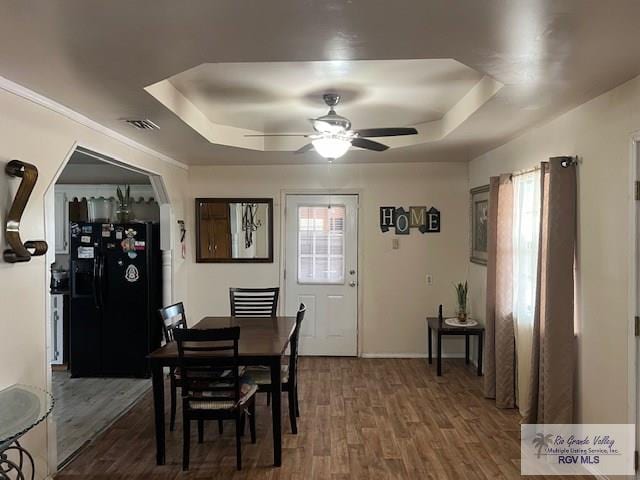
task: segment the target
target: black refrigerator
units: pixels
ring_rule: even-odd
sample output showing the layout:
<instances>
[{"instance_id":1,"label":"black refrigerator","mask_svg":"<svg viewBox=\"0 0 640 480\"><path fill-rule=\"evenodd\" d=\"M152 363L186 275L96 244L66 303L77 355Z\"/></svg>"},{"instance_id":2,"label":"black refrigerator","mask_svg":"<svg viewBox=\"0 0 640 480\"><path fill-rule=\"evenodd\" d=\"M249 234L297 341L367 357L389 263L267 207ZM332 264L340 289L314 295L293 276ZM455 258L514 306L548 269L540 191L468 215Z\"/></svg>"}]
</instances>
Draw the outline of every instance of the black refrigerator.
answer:
<instances>
[{"instance_id":1,"label":"black refrigerator","mask_svg":"<svg viewBox=\"0 0 640 480\"><path fill-rule=\"evenodd\" d=\"M159 225L150 223L110 224L92 223L70 223L70 248L71 294L69 331L70 369L72 377L148 377L150 373L147 355L160 345L161 328L156 312L161 306L162 285L161 274L161 255L159 243Z\"/></svg>"}]
</instances>

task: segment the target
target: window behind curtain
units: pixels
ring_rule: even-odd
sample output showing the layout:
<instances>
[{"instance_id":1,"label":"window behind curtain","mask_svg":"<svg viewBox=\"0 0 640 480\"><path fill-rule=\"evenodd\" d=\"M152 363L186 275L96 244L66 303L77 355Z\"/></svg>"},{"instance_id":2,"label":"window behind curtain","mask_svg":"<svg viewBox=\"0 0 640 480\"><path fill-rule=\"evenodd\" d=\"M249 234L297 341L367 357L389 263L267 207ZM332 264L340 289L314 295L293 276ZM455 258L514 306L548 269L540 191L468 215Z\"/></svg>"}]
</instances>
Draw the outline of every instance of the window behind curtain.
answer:
<instances>
[{"instance_id":1,"label":"window behind curtain","mask_svg":"<svg viewBox=\"0 0 640 480\"><path fill-rule=\"evenodd\" d=\"M540 211L540 175L538 171L514 177L513 260L514 291L513 300L513 311L517 321L529 324L533 324L536 290L537 264L539 233Z\"/></svg>"},{"instance_id":2,"label":"window behind curtain","mask_svg":"<svg viewBox=\"0 0 640 480\"><path fill-rule=\"evenodd\" d=\"M516 334L518 402L521 412L527 411L528 407L529 379L531 371L531 351L536 294L540 214L540 172L538 171L513 177L514 193L513 230L513 306L514 326Z\"/></svg>"}]
</instances>

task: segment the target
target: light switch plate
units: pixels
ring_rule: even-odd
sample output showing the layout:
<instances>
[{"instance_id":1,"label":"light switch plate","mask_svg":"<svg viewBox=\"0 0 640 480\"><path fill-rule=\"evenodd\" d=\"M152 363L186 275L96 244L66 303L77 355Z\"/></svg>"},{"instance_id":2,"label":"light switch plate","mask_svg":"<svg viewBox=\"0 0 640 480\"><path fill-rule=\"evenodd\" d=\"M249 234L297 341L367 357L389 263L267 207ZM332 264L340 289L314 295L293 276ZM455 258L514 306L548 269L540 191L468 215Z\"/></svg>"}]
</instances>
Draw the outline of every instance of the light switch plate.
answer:
<instances>
[{"instance_id":1,"label":"light switch plate","mask_svg":"<svg viewBox=\"0 0 640 480\"><path fill-rule=\"evenodd\" d=\"M392 248L395 250L399 249L399 239L397 238L393 238L392 241Z\"/></svg>"},{"instance_id":2,"label":"light switch plate","mask_svg":"<svg viewBox=\"0 0 640 480\"><path fill-rule=\"evenodd\" d=\"M433 283L433 276L431 274L427 274L426 277L426 281L427 285L431 286Z\"/></svg>"}]
</instances>

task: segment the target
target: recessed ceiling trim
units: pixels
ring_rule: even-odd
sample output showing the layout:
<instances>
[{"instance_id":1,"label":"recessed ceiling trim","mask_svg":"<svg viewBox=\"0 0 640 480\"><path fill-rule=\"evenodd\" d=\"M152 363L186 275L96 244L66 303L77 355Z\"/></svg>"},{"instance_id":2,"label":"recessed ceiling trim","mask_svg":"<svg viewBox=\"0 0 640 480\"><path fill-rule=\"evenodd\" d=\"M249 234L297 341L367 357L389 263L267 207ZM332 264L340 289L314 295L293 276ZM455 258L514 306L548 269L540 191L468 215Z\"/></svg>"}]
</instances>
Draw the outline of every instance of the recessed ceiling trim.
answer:
<instances>
[{"instance_id":1,"label":"recessed ceiling trim","mask_svg":"<svg viewBox=\"0 0 640 480\"><path fill-rule=\"evenodd\" d=\"M295 151L307 143L308 139L301 137L282 136L252 137L247 135L260 135L267 132L221 124L211 121L201 108L177 88L171 81L171 77L143 88L185 123L211 143L258 151ZM418 131L418 135L385 138L385 142L391 149L438 141L452 133L496 94L504 85L485 74L439 119L413 125Z\"/></svg>"},{"instance_id":2,"label":"recessed ceiling trim","mask_svg":"<svg viewBox=\"0 0 640 480\"><path fill-rule=\"evenodd\" d=\"M126 145L179 168L189 170L187 165L135 141L98 123L79 113L53 100L35 92L4 77L0 76L0 89L25 99L61 115L66 118L107 136Z\"/></svg>"},{"instance_id":3,"label":"recessed ceiling trim","mask_svg":"<svg viewBox=\"0 0 640 480\"><path fill-rule=\"evenodd\" d=\"M451 133L494 96L504 85L488 76L484 76L474 87L447 112L441 120L419 124L414 127L419 131L418 136L408 137L394 137L386 139L385 143L391 147L401 147L441 140Z\"/></svg>"},{"instance_id":4,"label":"recessed ceiling trim","mask_svg":"<svg viewBox=\"0 0 640 480\"><path fill-rule=\"evenodd\" d=\"M258 135L264 132L245 129L213 123L185 96L168 80L163 80L152 85L145 87L146 91L193 129L211 143L221 144L230 146L255 150L264 150L264 140L259 137L246 138L245 135Z\"/></svg>"}]
</instances>

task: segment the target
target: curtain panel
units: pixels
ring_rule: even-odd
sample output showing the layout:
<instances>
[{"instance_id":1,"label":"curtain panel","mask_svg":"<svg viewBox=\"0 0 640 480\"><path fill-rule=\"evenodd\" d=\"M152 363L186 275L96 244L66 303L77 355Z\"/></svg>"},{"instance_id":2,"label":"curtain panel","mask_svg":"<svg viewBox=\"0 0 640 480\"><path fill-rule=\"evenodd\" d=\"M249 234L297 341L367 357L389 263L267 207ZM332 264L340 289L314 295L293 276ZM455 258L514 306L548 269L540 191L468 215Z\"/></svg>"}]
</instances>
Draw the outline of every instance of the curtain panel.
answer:
<instances>
[{"instance_id":1,"label":"curtain panel","mask_svg":"<svg viewBox=\"0 0 640 480\"><path fill-rule=\"evenodd\" d=\"M576 226L577 192L576 166L562 167L560 158L553 158L541 164L541 214L539 244L536 304L534 317L529 409L525 417L525 423L573 423L575 353L574 326L574 268L576 245Z\"/></svg>"},{"instance_id":2,"label":"curtain panel","mask_svg":"<svg viewBox=\"0 0 640 480\"><path fill-rule=\"evenodd\" d=\"M484 382L484 395L488 398L494 398L498 408L514 408L516 403L515 380L515 343L514 326L512 310L513 287L513 187L510 175L503 175L499 177L491 177L489 196L487 284L487 293L485 325L486 340Z\"/></svg>"}]
</instances>

